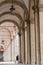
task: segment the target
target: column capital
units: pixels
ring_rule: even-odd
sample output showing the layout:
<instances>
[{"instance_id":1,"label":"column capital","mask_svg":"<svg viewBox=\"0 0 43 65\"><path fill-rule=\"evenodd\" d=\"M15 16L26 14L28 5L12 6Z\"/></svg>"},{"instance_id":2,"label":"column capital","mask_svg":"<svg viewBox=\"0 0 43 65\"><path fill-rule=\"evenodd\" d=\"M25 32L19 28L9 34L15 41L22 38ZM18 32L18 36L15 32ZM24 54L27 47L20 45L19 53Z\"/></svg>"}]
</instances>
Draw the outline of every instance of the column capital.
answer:
<instances>
[{"instance_id":1,"label":"column capital","mask_svg":"<svg viewBox=\"0 0 43 65\"><path fill-rule=\"evenodd\" d=\"M34 12L38 12L39 11L39 7L36 3L36 5L33 5L32 8Z\"/></svg>"},{"instance_id":2,"label":"column capital","mask_svg":"<svg viewBox=\"0 0 43 65\"><path fill-rule=\"evenodd\" d=\"M30 24L30 20L28 16L25 21L26 21L27 25Z\"/></svg>"},{"instance_id":3,"label":"column capital","mask_svg":"<svg viewBox=\"0 0 43 65\"><path fill-rule=\"evenodd\" d=\"M22 26L21 31L25 31L25 28L23 27Z\"/></svg>"},{"instance_id":4,"label":"column capital","mask_svg":"<svg viewBox=\"0 0 43 65\"><path fill-rule=\"evenodd\" d=\"M18 32L18 35L21 36L21 32Z\"/></svg>"}]
</instances>

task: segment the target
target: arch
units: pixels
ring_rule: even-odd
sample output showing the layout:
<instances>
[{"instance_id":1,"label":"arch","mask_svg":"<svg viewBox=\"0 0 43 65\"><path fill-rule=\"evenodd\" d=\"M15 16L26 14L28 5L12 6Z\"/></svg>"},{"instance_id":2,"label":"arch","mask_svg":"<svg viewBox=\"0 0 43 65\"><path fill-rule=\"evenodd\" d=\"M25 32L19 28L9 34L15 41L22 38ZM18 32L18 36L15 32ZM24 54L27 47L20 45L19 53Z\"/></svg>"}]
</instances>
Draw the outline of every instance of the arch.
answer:
<instances>
[{"instance_id":1,"label":"arch","mask_svg":"<svg viewBox=\"0 0 43 65\"><path fill-rule=\"evenodd\" d=\"M1 20L0 25L5 22L10 22L16 25L17 25L18 29L20 29L20 27L18 23L15 23L17 22L9 19L7 19L2 21Z\"/></svg>"},{"instance_id":2,"label":"arch","mask_svg":"<svg viewBox=\"0 0 43 65\"><path fill-rule=\"evenodd\" d=\"M25 22L24 21L21 16L22 15L17 14L19 13L14 13L12 16L14 15L18 17L21 21L21 22ZM2 12L4 13L0 14L0 17L4 15L9 14L11 15L10 11L6 11L8 12Z\"/></svg>"},{"instance_id":3,"label":"arch","mask_svg":"<svg viewBox=\"0 0 43 65\"><path fill-rule=\"evenodd\" d=\"M0 28L3 29L4 29L9 32L10 36L10 43L11 41L11 33L9 29L5 28ZM10 44L9 42L8 46ZM4 50L5 52L5 47Z\"/></svg>"},{"instance_id":4,"label":"arch","mask_svg":"<svg viewBox=\"0 0 43 65\"><path fill-rule=\"evenodd\" d=\"M9 29L3 27L3 28L0 29L6 29L10 34L10 42L6 48L4 50L5 52L8 46L9 46L12 41L11 37L11 33ZM6 22L7 21L9 23L10 22L15 24L13 20L13 23L12 20L7 20L9 21L5 20L3 20L0 25Z\"/></svg>"},{"instance_id":5,"label":"arch","mask_svg":"<svg viewBox=\"0 0 43 65\"><path fill-rule=\"evenodd\" d=\"M11 37L11 33L9 29L5 28L1 28L1 29L5 29L10 33L10 37Z\"/></svg>"},{"instance_id":6,"label":"arch","mask_svg":"<svg viewBox=\"0 0 43 65\"><path fill-rule=\"evenodd\" d=\"M30 15L28 13L28 10L25 4L20 2L21 1L15 0L14 1L14 3L20 6L24 11L26 15ZM11 3L11 1L10 0L7 0L3 1L1 4L0 2L0 6L5 5L3 4Z\"/></svg>"}]
</instances>

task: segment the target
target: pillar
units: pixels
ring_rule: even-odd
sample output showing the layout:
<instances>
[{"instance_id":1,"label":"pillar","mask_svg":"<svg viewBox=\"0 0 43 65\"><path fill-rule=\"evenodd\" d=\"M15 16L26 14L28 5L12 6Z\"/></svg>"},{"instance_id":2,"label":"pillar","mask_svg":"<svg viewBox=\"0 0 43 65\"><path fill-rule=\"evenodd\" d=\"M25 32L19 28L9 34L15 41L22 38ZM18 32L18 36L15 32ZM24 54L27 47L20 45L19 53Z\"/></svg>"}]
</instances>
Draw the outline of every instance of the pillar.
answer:
<instances>
[{"instance_id":1,"label":"pillar","mask_svg":"<svg viewBox=\"0 0 43 65\"><path fill-rule=\"evenodd\" d=\"M36 54L35 57L36 55L35 59L35 61L36 59L35 64L41 64L41 60L40 49L40 32L39 19L39 9L38 5L39 5L38 1L34 0L34 6L32 8L34 11L34 16L35 28L35 50L36 48L35 53Z\"/></svg>"},{"instance_id":2,"label":"pillar","mask_svg":"<svg viewBox=\"0 0 43 65\"><path fill-rule=\"evenodd\" d=\"M25 61L25 32L24 27L21 31L21 61L24 65Z\"/></svg>"},{"instance_id":3,"label":"pillar","mask_svg":"<svg viewBox=\"0 0 43 65\"><path fill-rule=\"evenodd\" d=\"M27 29L27 64L31 64L31 35L30 26L30 22L29 18L26 19Z\"/></svg>"},{"instance_id":4,"label":"pillar","mask_svg":"<svg viewBox=\"0 0 43 65\"><path fill-rule=\"evenodd\" d=\"M40 37L41 49L41 65L43 65L43 4L41 4L40 7L40 12L39 10L40 16L39 14L40 18Z\"/></svg>"},{"instance_id":5,"label":"pillar","mask_svg":"<svg viewBox=\"0 0 43 65\"><path fill-rule=\"evenodd\" d=\"M25 63L26 65L28 61L27 57L28 59L27 53L28 55L27 46L28 46L27 43L27 35L28 37L27 30L27 25L25 21Z\"/></svg>"},{"instance_id":6,"label":"pillar","mask_svg":"<svg viewBox=\"0 0 43 65\"><path fill-rule=\"evenodd\" d=\"M21 59L21 32L18 32L19 38L19 62L20 64L22 60Z\"/></svg>"}]
</instances>

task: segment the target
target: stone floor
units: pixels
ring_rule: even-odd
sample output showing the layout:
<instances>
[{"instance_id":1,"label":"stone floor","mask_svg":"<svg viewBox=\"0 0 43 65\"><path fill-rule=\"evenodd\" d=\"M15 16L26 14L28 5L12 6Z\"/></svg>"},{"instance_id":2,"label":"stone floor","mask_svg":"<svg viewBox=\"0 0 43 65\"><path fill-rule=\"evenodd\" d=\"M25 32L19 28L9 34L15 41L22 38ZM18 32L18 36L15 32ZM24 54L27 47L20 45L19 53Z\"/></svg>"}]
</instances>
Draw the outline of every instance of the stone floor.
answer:
<instances>
[{"instance_id":1,"label":"stone floor","mask_svg":"<svg viewBox=\"0 0 43 65\"><path fill-rule=\"evenodd\" d=\"M22 65L22 64L18 64L13 62L0 62L0 65ZM23 65L24 65L24 64Z\"/></svg>"}]
</instances>

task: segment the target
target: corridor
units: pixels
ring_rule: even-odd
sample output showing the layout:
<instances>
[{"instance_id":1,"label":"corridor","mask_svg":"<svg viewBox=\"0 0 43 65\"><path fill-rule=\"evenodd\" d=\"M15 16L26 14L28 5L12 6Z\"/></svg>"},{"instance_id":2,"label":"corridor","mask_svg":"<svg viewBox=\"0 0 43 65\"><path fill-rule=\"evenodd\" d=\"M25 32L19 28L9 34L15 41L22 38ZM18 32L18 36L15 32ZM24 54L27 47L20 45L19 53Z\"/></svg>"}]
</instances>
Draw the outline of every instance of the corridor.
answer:
<instances>
[{"instance_id":1,"label":"corridor","mask_svg":"<svg viewBox=\"0 0 43 65\"><path fill-rule=\"evenodd\" d=\"M37 64L43 65L43 0L0 0L0 65L8 65L21 64L25 64L36 65L34 64L39 65Z\"/></svg>"}]
</instances>

